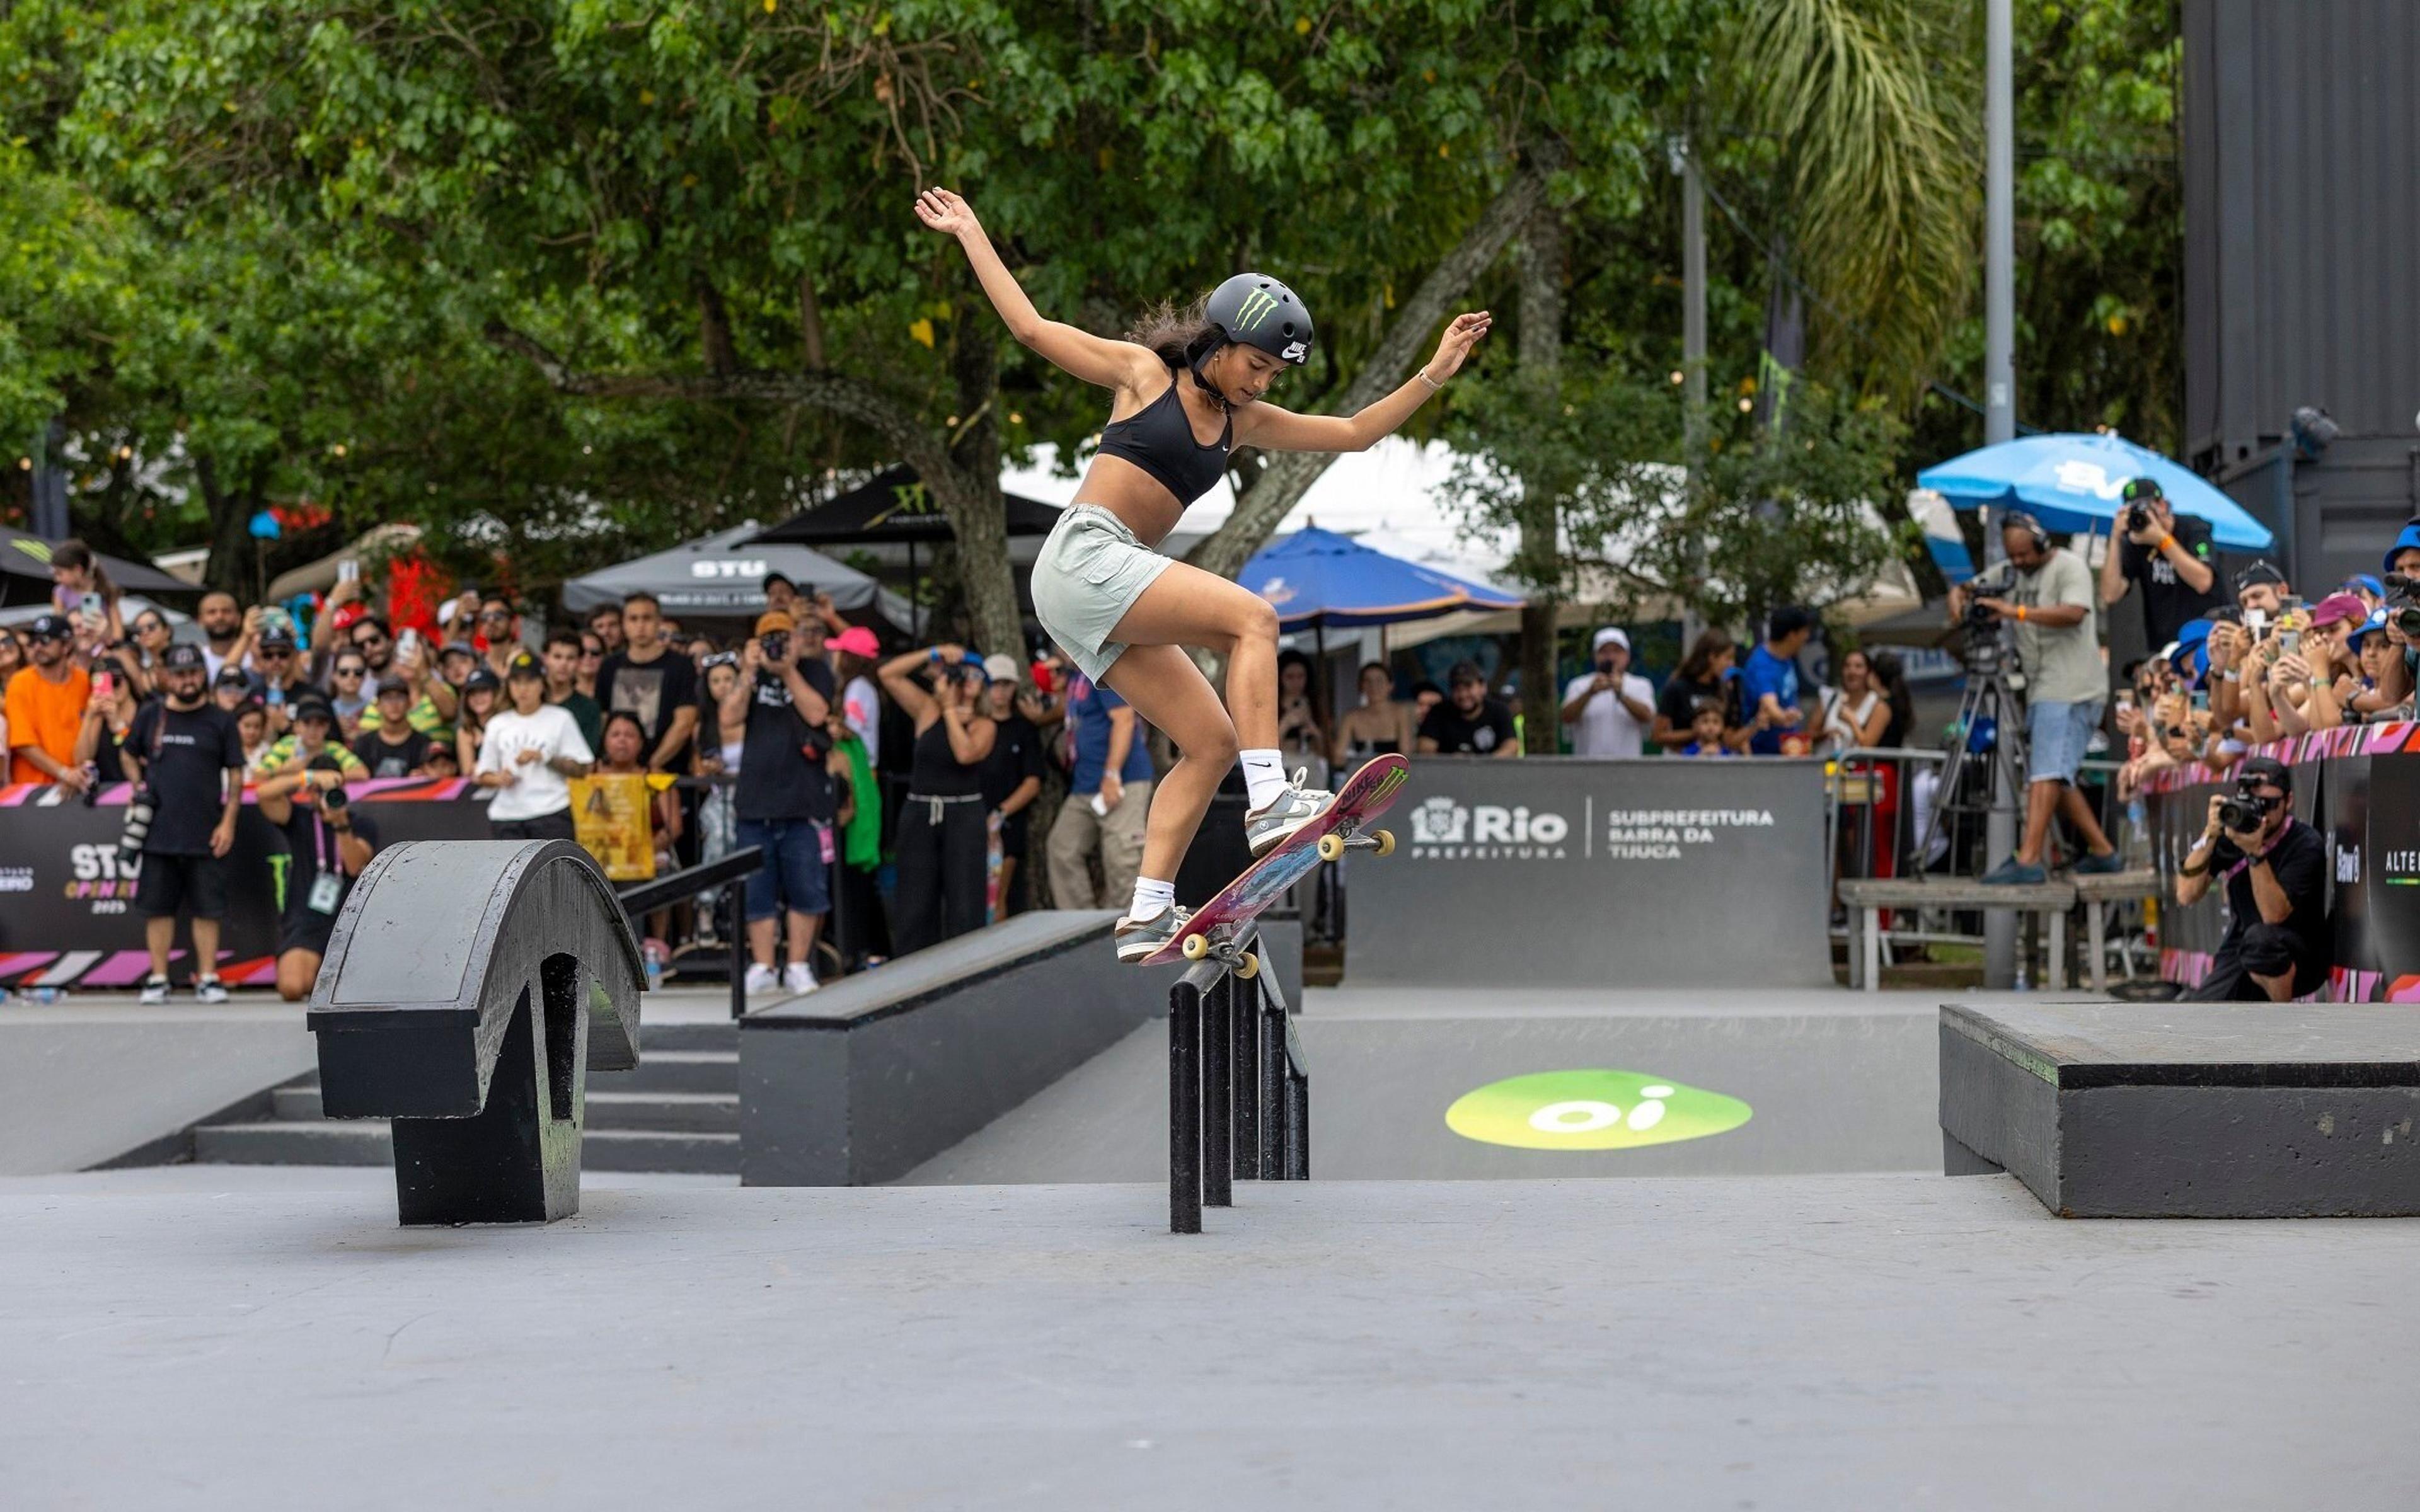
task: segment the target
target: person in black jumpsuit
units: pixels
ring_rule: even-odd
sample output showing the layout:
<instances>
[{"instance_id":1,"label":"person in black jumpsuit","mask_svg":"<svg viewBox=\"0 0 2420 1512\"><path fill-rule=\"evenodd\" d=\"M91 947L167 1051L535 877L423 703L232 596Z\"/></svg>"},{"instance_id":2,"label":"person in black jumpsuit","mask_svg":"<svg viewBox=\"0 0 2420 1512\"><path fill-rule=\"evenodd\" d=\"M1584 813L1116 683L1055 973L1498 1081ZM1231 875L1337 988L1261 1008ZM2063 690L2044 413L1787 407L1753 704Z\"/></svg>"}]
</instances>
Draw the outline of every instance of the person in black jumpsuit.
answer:
<instances>
[{"instance_id":1,"label":"person in black jumpsuit","mask_svg":"<svg viewBox=\"0 0 2420 1512\"><path fill-rule=\"evenodd\" d=\"M980 928L985 923L987 811L982 794L982 772L996 737L996 723L981 711L987 678L979 659L954 644L909 652L882 664L878 675L889 695L915 722L908 788L902 802L895 851L897 884L892 920L894 946L904 954Z\"/></svg>"}]
</instances>

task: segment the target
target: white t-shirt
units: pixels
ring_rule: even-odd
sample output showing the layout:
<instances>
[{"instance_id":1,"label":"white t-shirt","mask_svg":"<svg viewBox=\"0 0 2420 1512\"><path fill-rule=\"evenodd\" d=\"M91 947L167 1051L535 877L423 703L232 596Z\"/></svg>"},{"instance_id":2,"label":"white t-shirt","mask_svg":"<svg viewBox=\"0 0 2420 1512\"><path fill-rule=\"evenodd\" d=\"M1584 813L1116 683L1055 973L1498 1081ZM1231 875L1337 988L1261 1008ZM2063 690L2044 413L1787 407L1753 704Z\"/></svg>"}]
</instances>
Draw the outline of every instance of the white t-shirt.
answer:
<instances>
[{"instance_id":1,"label":"white t-shirt","mask_svg":"<svg viewBox=\"0 0 2420 1512\"><path fill-rule=\"evenodd\" d=\"M843 694L842 711L845 724L862 740L870 767L878 764L881 708L877 692L873 680L861 676L850 681Z\"/></svg>"},{"instance_id":2,"label":"white t-shirt","mask_svg":"<svg viewBox=\"0 0 2420 1512\"><path fill-rule=\"evenodd\" d=\"M1823 691L1825 705L1825 719L1823 733L1833 748L1849 749L1859 746L1858 730L1871 716L1881 697L1880 691L1869 687L1856 704L1851 705L1841 689L1826 687Z\"/></svg>"},{"instance_id":3,"label":"white t-shirt","mask_svg":"<svg viewBox=\"0 0 2420 1512\"><path fill-rule=\"evenodd\" d=\"M491 716L483 735L474 776L495 771L512 771L519 779L498 790L488 810L491 821L524 820L567 810L571 805L567 779L546 764L563 757L585 764L596 760L571 715L559 705L544 704L528 716L507 708ZM518 753L528 748L540 751L540 758L525 764L517 764Z\"/></svg>"},{"instance_id":4,"label":"white t-shirt","mask_svg":"<svg viewBox=\"0 0 2420 1512\"><path fill-rule=\"evenodd\" d=\"M1611 691L1602 691L1590 698L1575 721L1569 721L1574 731L1574 755L1602 757L1640 757L1648 730ZM1652 710L1654 702L1653 685L1637 673L1624 673L1621 686L1627 695ZM1564 689L1563 702L1566 705L1586 691L1597 674L1593 671L1573 678Z\"/></svg>"}]
</instances>

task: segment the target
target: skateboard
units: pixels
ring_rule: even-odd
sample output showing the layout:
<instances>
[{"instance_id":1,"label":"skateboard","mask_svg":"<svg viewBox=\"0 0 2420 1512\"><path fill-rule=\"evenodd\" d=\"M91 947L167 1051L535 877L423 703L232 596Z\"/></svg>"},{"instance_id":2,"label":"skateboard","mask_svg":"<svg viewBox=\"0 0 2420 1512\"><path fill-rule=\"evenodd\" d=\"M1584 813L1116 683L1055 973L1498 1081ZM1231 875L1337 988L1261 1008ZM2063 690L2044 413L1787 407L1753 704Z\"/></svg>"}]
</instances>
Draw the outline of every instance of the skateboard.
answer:
<instances>
[{"instance_id":1,"label":"skateboard","mask_svg":"<svg viewBox=\"0 0 2420 1512\"><path fill-rule=\"evenodd\" d=\"M1369 849L1383 856L1394 851L1394 837L1387 830L1362 832L1391 805L1410 775L1408 762L1400 754L1384 754L1368 761L1346 780L1326 811L1252 863L1196 912L1174 939L1140 963L1149 965L1216 957L1248 980L1258 972L1259 961L1235 944L1244 929L1267 906L1323 861L1335 861L1349 850Z\"/></svg>"}]
</instances>

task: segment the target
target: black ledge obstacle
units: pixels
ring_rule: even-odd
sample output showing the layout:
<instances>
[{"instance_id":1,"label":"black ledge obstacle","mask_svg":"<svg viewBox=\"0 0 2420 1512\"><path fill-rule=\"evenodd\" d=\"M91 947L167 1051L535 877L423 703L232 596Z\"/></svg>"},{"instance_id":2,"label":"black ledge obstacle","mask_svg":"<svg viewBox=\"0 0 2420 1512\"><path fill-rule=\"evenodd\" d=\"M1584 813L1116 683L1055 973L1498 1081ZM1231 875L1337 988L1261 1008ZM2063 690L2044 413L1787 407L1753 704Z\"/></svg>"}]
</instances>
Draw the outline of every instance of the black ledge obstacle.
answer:
<instances>
[{"instance_id":1,"label":"black ledge obstacle","mask_svg":"<svg viewBox=\"0 0 2420 1512\"><path fill-rule=\"evenodd\" d=\"M1256 936L1240 946L1253 960L1252 975L1244 978L1232 963L1212 957L1191 965L1171 988L1169 1019L1171 1230L1182 1234L1201 1233L1203 1207L1232 1207L1234 1180L1302 1180L1309 1179L1309 1072L1268 959Z\"/></svg>"},{"instance_id":2,"label":"black ledge obstacle","mask_svg":"<svg viewBox=\"0 0 2420 1512\"><path fill-rule=\"evenodd\" d=\"M644 962L619 899L589 854L568 841L403 842L380 853L357 881L339 917L308 1008L328 1117L391 1119L399 1216L404 1225L549 1222L578 1211L586 1072L637 1066Z\"/></svg>"},{"instance_id":3,"label":"black ledge obstacle","mask_svg":"<svg viewBox=\"0 0 2420 1512\"><path fill-rule=\"evenodd\" d=\"M2387 1216L2420 1214L2420 1006L2398 1004L2095 1003L1944 1006L1940 1016L1940 1115L1947 1175L2007 1172L2019 1178L2051 1211L2069 1217L2215 1217Z\"/></svg>"}]
</instances>

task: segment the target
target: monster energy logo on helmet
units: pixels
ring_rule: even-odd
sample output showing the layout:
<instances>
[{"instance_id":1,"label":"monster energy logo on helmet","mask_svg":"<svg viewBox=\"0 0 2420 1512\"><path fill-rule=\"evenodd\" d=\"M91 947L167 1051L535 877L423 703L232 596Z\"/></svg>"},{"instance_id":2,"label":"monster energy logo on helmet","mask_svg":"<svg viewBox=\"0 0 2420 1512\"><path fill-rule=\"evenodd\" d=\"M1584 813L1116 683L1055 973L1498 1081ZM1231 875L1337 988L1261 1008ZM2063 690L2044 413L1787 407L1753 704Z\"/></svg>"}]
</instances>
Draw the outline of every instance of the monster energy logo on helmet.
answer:
<instances>
[{"instance_id":1,"label":"monster energy logo on helmet","mask_svg":"<svg viewBox=\"0 0 2420 1512\"><path fill-rule=\"evenodd\" d=\"M1245 272L1227 279L1211 294L1204 307L1205 317L1231 342L1251 346L1292 364L1304 363L1313 338L1312 322L1303 302L1285 284L1264 275Z\"/></svg>"}]
</instances>

